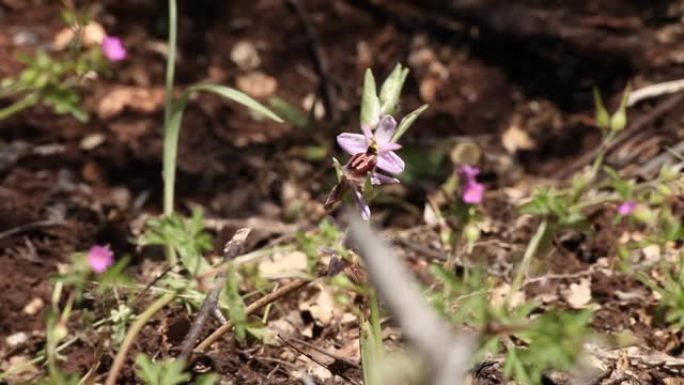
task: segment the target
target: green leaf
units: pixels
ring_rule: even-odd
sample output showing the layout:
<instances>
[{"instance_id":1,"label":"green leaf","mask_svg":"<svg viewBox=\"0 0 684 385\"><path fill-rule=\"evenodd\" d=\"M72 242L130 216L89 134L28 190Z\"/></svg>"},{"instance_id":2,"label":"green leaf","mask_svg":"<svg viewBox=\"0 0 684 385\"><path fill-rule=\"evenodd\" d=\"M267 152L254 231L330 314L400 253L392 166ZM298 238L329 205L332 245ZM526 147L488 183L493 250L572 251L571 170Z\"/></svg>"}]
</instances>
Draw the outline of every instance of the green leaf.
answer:
<instances>
[{"instance_id":1,"label":"green leaf","mask_svg":"<svg viewBox=\"0 0 684 385\"><path fill-rule=\"evenodd\" d=\"M185 383L190 380L191 376L184 372L185 366L183 361L171 359L155 363L146 354L139 354L135 361L135 371L137 376L147 385L179 385Z\"/></svg>"},{"instance_id":2,"label":"green leaf","mask_svg":"<svg viewBox=\"0 0 684 385\"><path fill-rule=\"evenodd\" d=\"M382 115L388 114L391 115L395 113L397 108L404 83L409 71L408 68L404 68L398 63L384 82L381 88L380 95L381 108L380 109Z\"/></svg>"},{"instance_id":3,"label":"green leaf","mask_svg":"<svg viewBox=\"0 0 684 385\"><path fill-rule=\"evenodd\" d=\"M397 142L411 126L415 121L429 106L428 104L425 104L420 107L403 117L403 118L399 124L395 133L391 141L393 142Z\"/></svg>"},{"instance_id":4,"label":"green leaf","mask_svg":"<svg viewBox=\"0 0 684 385\"><path fill-rule=\"evenodd\" d=\"M234 326L235 336L239 342L244 342L246 338L247 316L244 302L239 292L239 285L238 276L233 266L230 266L227 271L227 277L225 291L229 308L229 317Z\"/></svg>"},{"instance_id":5,"label":"green leaf","mask_svg":"<svg viewBox=\"0 0 684 385\"><path fill-rule=\"evenodd\" d=\"M138 244L142 246L149 245L154 245L168 247L172 248L180 257L183 266L194 275L201 274L209 269L209 265L203 257L202 253L211 249L213 245L210 235L203 231L202 224L203 210L198 206L193 208L192 218L188 219L182 217L178 214L174 214L150 219L145 225L145 230L138 240Z\"/></svg>"},{"instance_id":6,"label":"green leaf","mask_svg":"<svg viewBox=\"0 0 684 385\"><path fill-rule=\"evenodd\" d=\"M247 95L233 88L225 86L212 84L197 84L189 87L185 92L186 98L187 98L191 92L201 91L213 93L233 101L265 116L272 120L283 123L283 119L281 118L268 108L259 102Z\"/></svg>"},{"instance_id":7,"label":"green leaf","mask_svg":"<svg viewBox=\"0 0 684 385\"><path fill-rule=\"evenodd\" d=\"M362 97L360 119L361 125L367 125L374 129L380 117L380 102L377 95L376 87L376 83L371 70L367 69L365 73L364 80Z\"/></svg>"},{"instance_id":8,"label":"green leaf","mask_svg":"<svg viewBox=\"0 0 684 385\"><path fill-rule=\"evenodd\" d=\"M309 120L306 114L304 113L298 108L280 97L274 96L269 99L268 101L272 109L285 121L298 128L303 129L309 126Z\"/></svg>"}]
</instances>

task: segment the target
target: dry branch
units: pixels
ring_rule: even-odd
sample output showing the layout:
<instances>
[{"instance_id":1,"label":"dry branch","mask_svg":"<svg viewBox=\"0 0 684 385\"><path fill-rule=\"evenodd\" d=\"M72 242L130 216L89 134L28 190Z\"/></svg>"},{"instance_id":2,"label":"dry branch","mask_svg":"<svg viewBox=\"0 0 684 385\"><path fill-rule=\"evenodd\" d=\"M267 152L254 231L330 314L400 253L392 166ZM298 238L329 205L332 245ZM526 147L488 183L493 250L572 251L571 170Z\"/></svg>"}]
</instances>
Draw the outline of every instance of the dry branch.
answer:
<instances>
[{"instance_id":1,"label":"dry branch","mask_svg":"<svg viewBox=\"0 0 684 385\"><path fill-rule=\"evenodd\" d=\"M349 235L354 244L358 247L360 255L364 258L369 275L380 296L396 319L407 339L424 355L431 366L432 384L441 385L462 384L471 361L472 347L471 339L464 335L453 333L450 326L443 321L426 302L417 288L418 284L408 269L398 259L391 249L371 228L368 223L355 217L350 220Z\"/></svg>"}]
</instances>

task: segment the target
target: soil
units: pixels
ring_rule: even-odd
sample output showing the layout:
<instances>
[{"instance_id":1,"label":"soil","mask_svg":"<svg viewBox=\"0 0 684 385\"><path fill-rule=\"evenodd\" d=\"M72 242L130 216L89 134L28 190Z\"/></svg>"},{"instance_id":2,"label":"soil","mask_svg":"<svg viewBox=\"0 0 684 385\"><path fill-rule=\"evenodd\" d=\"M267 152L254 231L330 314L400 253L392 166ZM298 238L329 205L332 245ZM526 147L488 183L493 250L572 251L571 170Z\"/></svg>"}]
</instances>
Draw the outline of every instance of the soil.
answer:
<instances>
[{"instance_id":1,"label":"soil","mask_svg":"<svg viewBox=\"0 0 684 385\"><path fill-rule=\"evenodd\" d=\"M466 11L434 1L419 5L404 1L374 0L303 1L329 63L329 80L337 92L341 119L333 125L321 117L314 132L254 119L242 108L204 94L193 99L186 111L179 153L177 208L186 214L194 203L202 205L210 218L229 219L229 224L215 231L217 251L239 225L252 217L306 229L326 215L322 206L334 175L328 155L312 160L301 154L315 140L332 149L337 132L356 131L359 94L364 69L370 67L383 78L399 60L412 69L404 91L404 112L428 102L430 107L418 125L405 136L404 146L409 153L447 152L458 141L471 140L483 149L482 180L492 192L484 209L494 222L474 254L501 266L500 274L510 274L509 251L523 249L535 224L513 224L515 212L501 197L504 188L517 188L542 179L562 182L570 165L598 146L601 134L593 125L592 87L599 86L613 108L627 82L634 88L683 76L684 26L680 21L684 9L678 1L589 1L573 3L528 0L513 2L472 1L504 8L512 15L521 12L527 19L514 22L478 6ZM51 300L51 278L72 252L85 250L92 244L109 244L117 255L132 255L132 274L145 278L150 264L161 263L161 255L141 252L129 243L141 215L161 212L161 164L163 107L160 102L148 109L133 104L109 117L97 112L99 102L117 87L163 89L164 74L165 2L149 0L123 1L103 1L97 17L111 34L121 36L129 50L129 59L116 66L111 76L98 79L82 89L83 102L93 116L87 125L39 107L0 121L0 361L18 353L31 357L43 347L45 315ZM277 95L299 107L307 96L318 92L320 81L302 23L281 0L219 2L202 0L180 3L178 90L201 80L232 85L246 73L231 58L231 49L242 40L256 45L261 61L259 70L277 80ZM684 349L680 338L652 321L653 307L648 301L630 300L615 293L636 293L644 299L649 293L638 281L607 273L616 266L615 243L624 230L610 224L616 209L608 206L591 217L598 232L590 239L554 243L538 273L569 274L590 270L593 298L600 306L592 325L600 332L631 331L644 346L676 356ZM47 46L62 27L58 2L0 0L0 77L15 76L22 68L17 56ZM290 367L280 362L300 353L288 347L237 346L226 336L208 364L225 379L244 384L296 383ZM607 162L629 174L684 137L681 122L684 104L679 103L643 123L626 141L608 154ZM393 189L409 209L397 209L390 203L377 205L378 224L390 232L420 229L425 195L436 191L451 168L447 156L434 168L414 174L413 181ZM168 355L177 341L163 333L178 322L179 308L158 314L142 333L134 350ZM65 350L68 371L84 373L94 365L97 336L90 336ZM325 350L344 350L351 331L319 328L307 341ZM418 249L403 247L419 277L437 234L431 228L428 236L415 237ZM512 125L521 128L534 144L511 152L503 140ZM315 294L305 291L280 303L277 314L301 314L298 302ZM664 96L646 101L630 109L630 118L649 115L665 100ZM527 287L528 295L556 291L572 281L561 279ZM249 250L271 243L280 232L258 227ZM5 338L20 331L29 334L29 342L19 351L9 346ZM84 150L83 139L102 135L102 145ZM127 364L120 383L134 382L132 366ZM360 384L360 371L343 367L345 375ZM480 381L501 381L500 375L484 370ZM112 357L104 353L97 373L105 373ZM34 312L26 309L29 303L41 300L44 305ZM654 368L642 378L663 378L663 374ZM98 308L86 301L81 310ZM490 240L509 246L487 246ZM296 199L305 204L293 209Z\"/></svg>"}]
</instances>

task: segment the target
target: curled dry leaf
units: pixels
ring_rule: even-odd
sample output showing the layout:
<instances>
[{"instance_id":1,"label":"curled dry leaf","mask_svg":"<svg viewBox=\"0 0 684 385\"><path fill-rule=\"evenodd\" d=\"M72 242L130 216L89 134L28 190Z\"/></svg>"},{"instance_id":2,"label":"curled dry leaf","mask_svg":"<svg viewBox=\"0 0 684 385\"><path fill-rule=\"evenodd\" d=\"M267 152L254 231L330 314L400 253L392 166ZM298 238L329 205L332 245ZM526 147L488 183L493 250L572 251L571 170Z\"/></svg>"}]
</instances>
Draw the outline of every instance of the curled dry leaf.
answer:
<instances>
[{"instance_id":1,"label":"curled dry leaf","mask_svg":"<svg viewBox=\"0 0 684 385\"><path fill-rule=\"evenodd\" d=\"M162 87L152 88L148 88L124 86L116 86L100 98L97 108L97 113L100 118L104 119L111 118L120 114L126 107L137 112L148 113L156 111L162 105L164 97L164 91Z\"/></svg>"}]
</instances>

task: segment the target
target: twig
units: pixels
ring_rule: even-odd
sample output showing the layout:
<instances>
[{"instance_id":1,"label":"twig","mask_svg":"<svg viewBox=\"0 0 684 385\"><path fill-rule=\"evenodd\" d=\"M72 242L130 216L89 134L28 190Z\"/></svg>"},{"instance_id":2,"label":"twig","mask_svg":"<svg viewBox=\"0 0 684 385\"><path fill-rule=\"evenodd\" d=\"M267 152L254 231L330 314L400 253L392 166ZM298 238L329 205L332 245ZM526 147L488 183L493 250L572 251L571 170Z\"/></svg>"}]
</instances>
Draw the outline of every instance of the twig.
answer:
<instances>
[{"instance_id":1,"label":"twig","mask_svg":"<svg viewBox=\"0 0 684 385\"><path fill-rule=\"evenodd\" d=\"M395 254L370 227L368 223L350 215L349 236L358 249L366 264L369 275L378 293L383 299L409 341L427 358L430 365L431 383L437 385L459 385L463 383L471 357L472 352L470 339L464 335L452 333L451 328L437 315L420 294L416 281L406 266L399 262Z\"/></svg>"},{"instance_id":2,"label":"twig","mask_svg":"<svg viewBox=\"0 0 684 385\"><path fill-rule=\"evenodd\" d=\"M209 315L218 310L217 306L221 291L225 285L227 276L225 268L215 279L215 285L205 299L188 333L181 344L181 351L178 358L186 361L192 352L192 348L196 342ZM230 241L224 246L223 255L223 260L228 261L240 252L245 241L251 230L250 228L242 228L237 230Z\"/></svg>"},{"instance_id":3,"label":"twig","mask_svg":"<svg viewBox=\"0 0 684 385\"><path fill-rule=\"evenodd\" d=\"M678 92L684 90L684 78L676 80L653 84L631 92L628 97L627 106L630 107L638 103L643 100L656 97L667 94Z\"/></svg>"},{"instance_id":4,"label":"twig","mask_svg":"<svg viewBox=\"0 0 684 385\"><path fill-rule=\"evenodd\" d=\"M266 295L255 301L246 307L245 312L246 315L251 315L261 308L276 301L285 296L307 285L311 281L305 280L296 280L283 286L277 290ZM194 350L196 352L204 352L209 346L215 342L232 328L233 324L230 321L216 329L213 333L203 340Z\"/></svg>"},{"instance_id":5,"label":"twig","mask_svg":"<svg viewBox=\"0 0 684 385\"><path fill-rule=\"evenodd\" d=\"M353 367L360 370L360 366L357 363L339 355L334 354L329 352L310 343L300 339L291 336L288 340L296 342L320 353L343 363L348 366ZM283 338L279 336L281 339Z\"/></svg>"},{"instance_id":6,"label":"twig","mask_svg":"<svg viewBox=\"0 0 684 385\"><path fill-rule=\"evenodd\" d=\"M46 227L55 226L64 224L64 220L41 220L32 222L17 226L11 229L1 232L0 233L0 239L3 239L12 235L39 228Z\"/></svg>"},{"instance_id":7,"label":"twig","mask_svg":"<svg viewBox=\"0 0 684 385\"><path fill-rule=\"evenodd\" d=\"M116 385L116 381L119 373L123 366L126 356L138 334L147 322L160 310L169 303L176 297L176 293L168 293L158 299L147 308L136 320L129 329L125 337L120 349L117 353L107 377L104 385Z\"/></svg>"},{"instance_id":8,"label":"twig","mask_svg":"<svg viewBox=\"0 0 684 385\"><path fill-rule=\"evenodd\" d=\"M329 74L329 65L318 35L308 14L303 4L298 0L286 0L287 5L292 9L301 22L303 26L311 47L311 53L314 59L315 69L319 76L321 84L320 85L323 92L323 100L326 112L330 121L337 121L340 115L337 94Z\"/></svg>"},{"instance_id":9,"label":"twig","mask_svg":"<svg viewBox=\"0 0 684 385\"><path fill-rule=\"evenodd\" d=\"M300 354L304 355L318 365L328 370L334 375L336 375L353 385L359 385L358 383L350 378L340 371L331 369L329 366L322 362L317 359L310 354L302 350L293 344L289 341L278 335L278 338L293 349Z\"/></svg>"}]
</instances>

